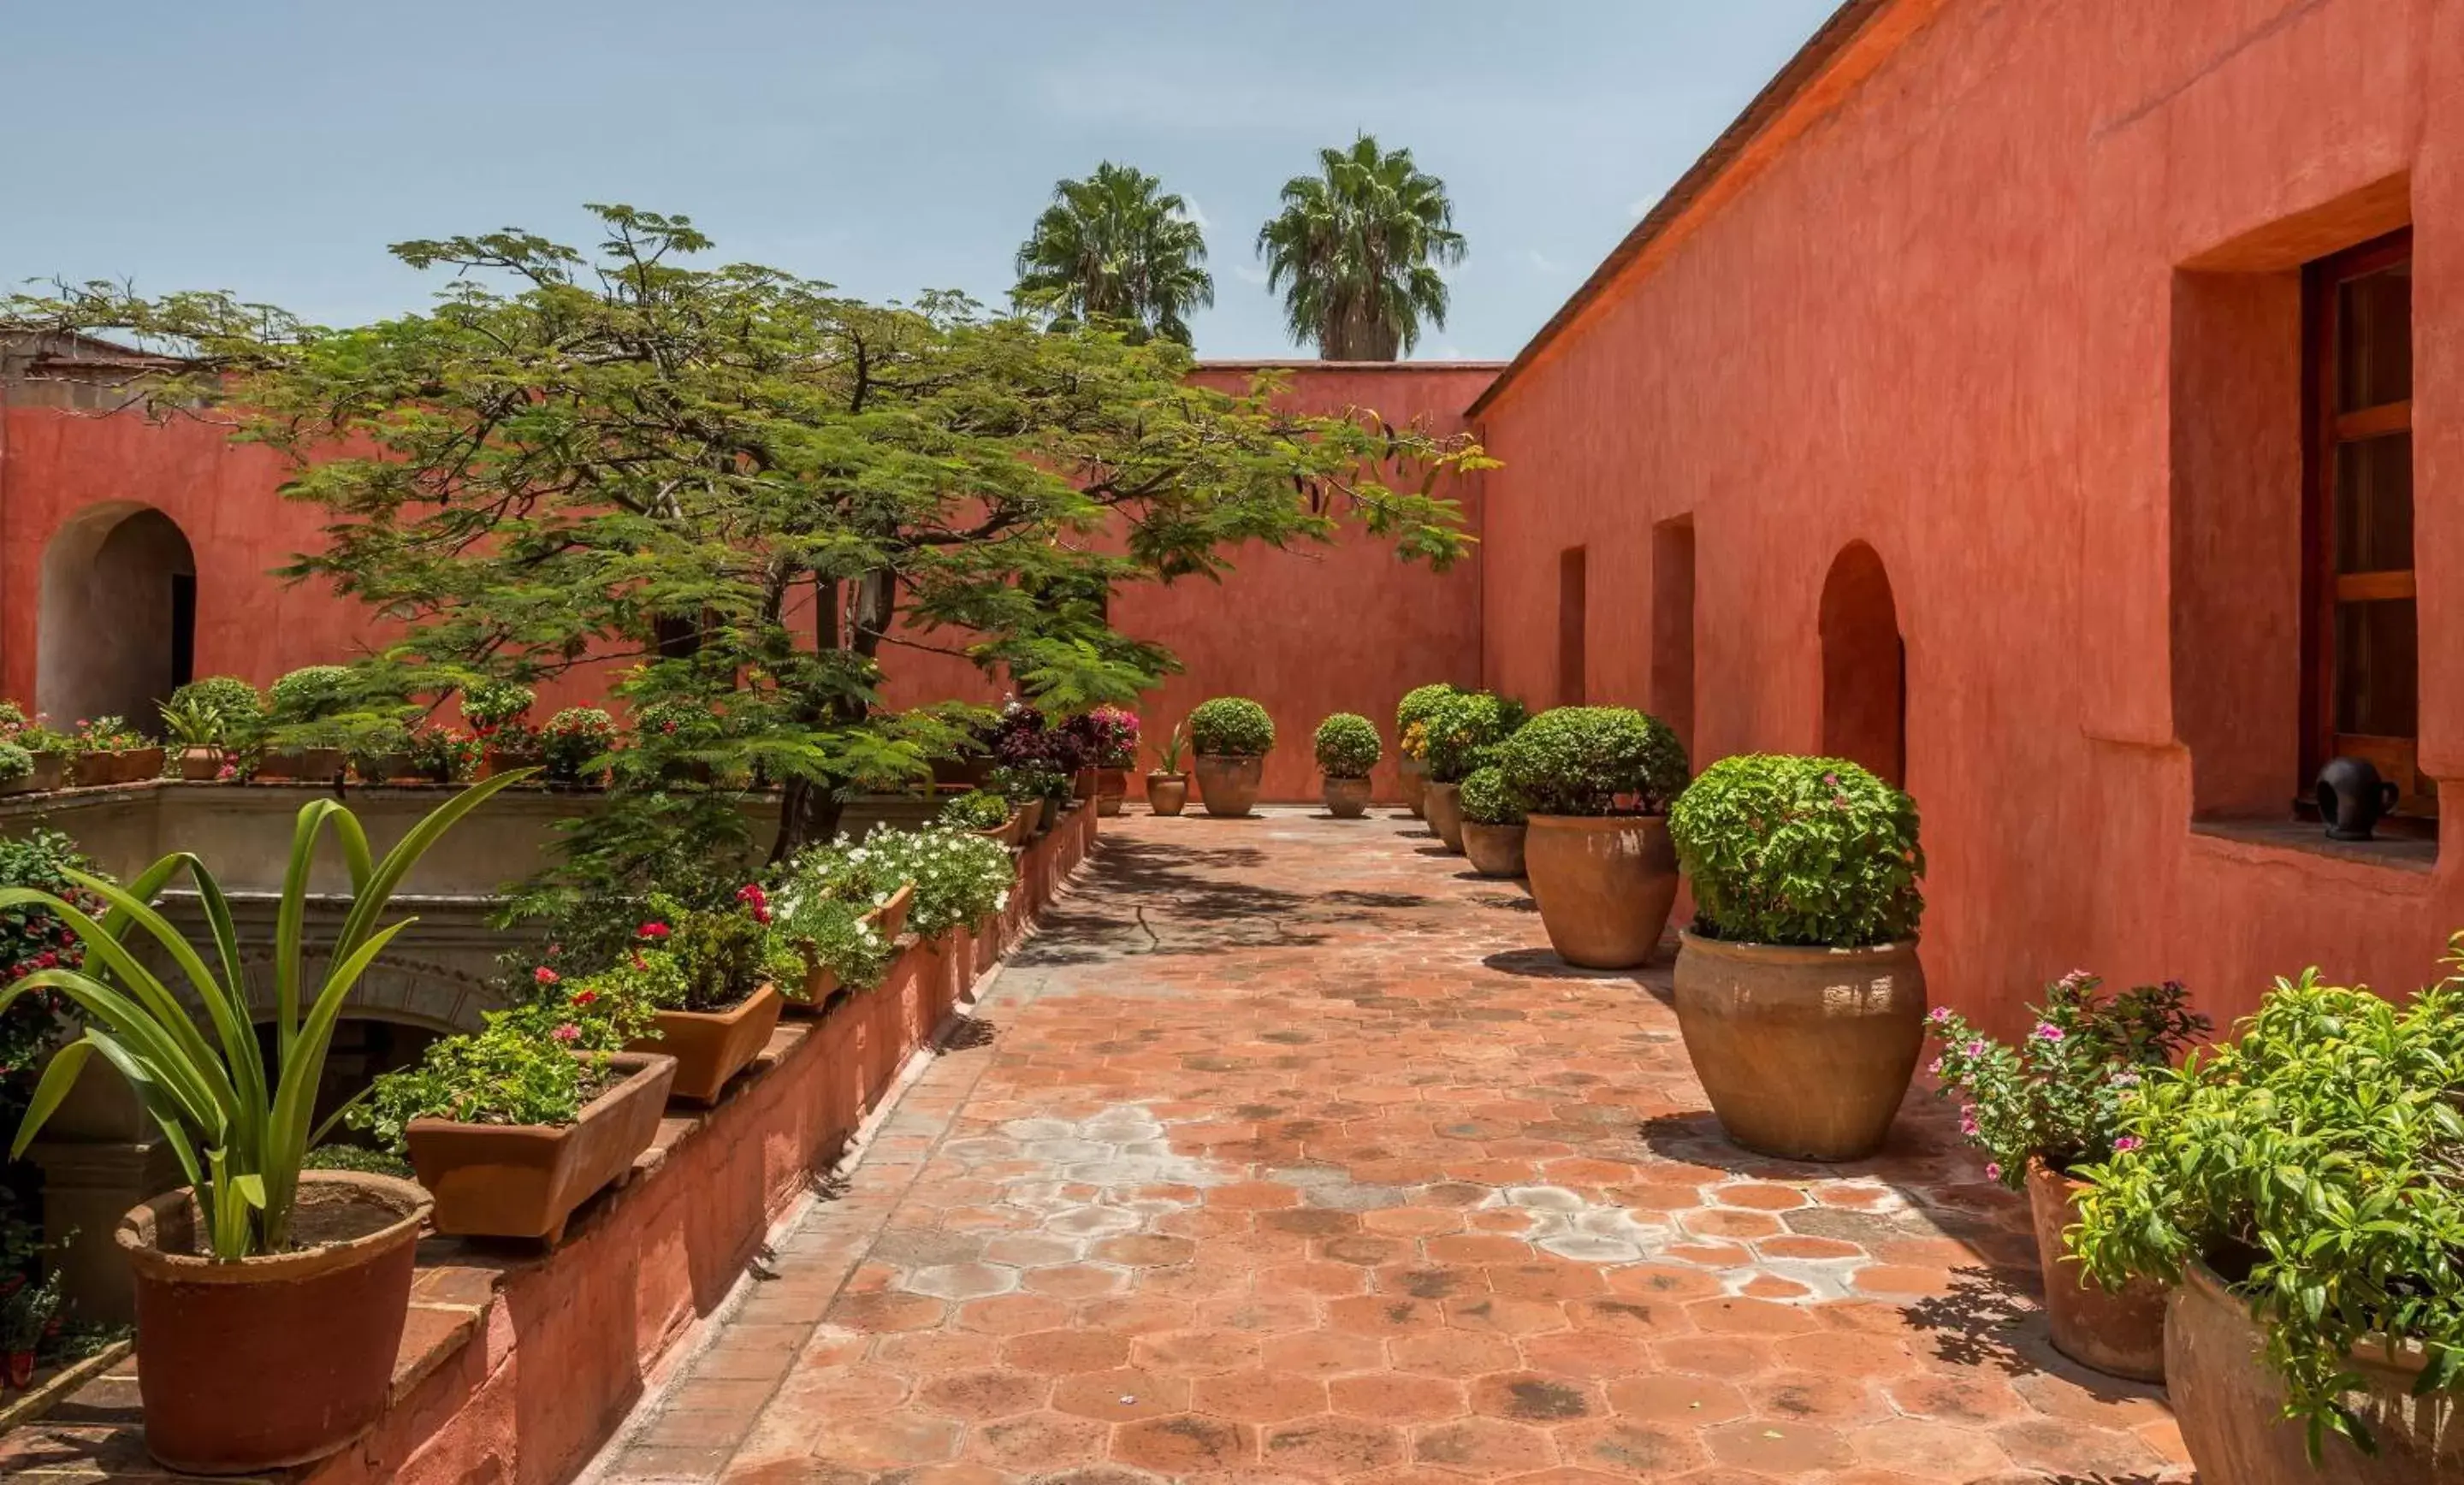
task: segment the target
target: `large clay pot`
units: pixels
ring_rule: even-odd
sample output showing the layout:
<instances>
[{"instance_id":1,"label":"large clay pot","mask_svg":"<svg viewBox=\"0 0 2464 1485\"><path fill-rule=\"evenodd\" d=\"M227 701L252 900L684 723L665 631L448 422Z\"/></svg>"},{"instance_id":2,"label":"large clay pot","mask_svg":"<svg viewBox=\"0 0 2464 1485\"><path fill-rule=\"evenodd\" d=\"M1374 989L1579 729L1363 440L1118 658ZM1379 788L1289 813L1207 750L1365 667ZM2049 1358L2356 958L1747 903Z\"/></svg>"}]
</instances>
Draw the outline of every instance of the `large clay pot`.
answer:
<instances>
[{"instance_id":1,"label":"large clay pot","mask_svg":"<svg viewBox=\"0 0 2464 1485\"><path fill-rule=\"evenodd\" d=\"M1518 878L1525 874L1525 847L1527 827L1521 824L1500 825L1464 820L1461 826L1463 849L1474 870L1485 877Z\"/></svg>"},{"instance_id":2,"label":"large clay pot","mask_svg":"<svg viewBox=\"0 0 2464 1485\"><path fill-rule=\"evenodd\" d=\"M1399 759L1398 766L1405 806L1414 819L1425 818L1425 789L1427 781L1424 761L1405 755Z\"/></svg>"},{"instance_id":3,"label":"large clay pot","mask_svg":"<svg viewBox=\"0 0 2464 1485\"><path fill-rule=\"evenodd\" d=\"M1127 778L1126 769L1100 767L1096 770L1097 781L1096 802L1099 818L1113 818L1119 815L1126 796Z\"/></svg>"},{"instance_id":4,"label":"large clay pot","mask_svg":"<svg viewBox=\"0 0 2464 1485\"><path fill-rule=\"evenodd\" d=\"M1262 757L1200 754L1196 759L1196 776L1201 801L1207 815L1220 818L1243 818L1251 815L1262 784L1263 761Z\"/></svg>"},{"instance_id":5,"label":"large clay pot","mask_svg":"<svg viewBox=\"0 0 2464 1485\"><path fill-rule=\"evenodd\" d=\"M1154 816L1178 817L1185 807L1188 785L1187 775L1155 772L1146 775L1147 798Z\"/></svg>"},{"instance_id":6,"label":"large clay pot","mask_svg":"<svg viewBox=\"0 0 2464 1485\"><path fill-rule=\"evenodd\" d=\"M2075 1198L2084 1185L2047 1166L2040 1158L2030 1157L2027 1183L2053 1344L2065 1355L2097 1370L2137 1381L2163 1382L2165 1318L2168 1286L2150 1280L2133 1280L2119 1291L2110 1291L2089 1278L2066 1250L2062 1233L2079 1220Z\"/></svg>"},{"instance_id":7,"label":"large clay pot","mask_svg":"<svg viewBox=\"0 0 2464 1485\"><path fill-rule=\"evenodd\" d=\"M626 1051L668 1054L678 1061L671 1096L679 1101L706 1105L716 1103L725 1085L764 1049L783 1009L783 997L774 986L764 985L737 1006L718 1012L657 1011L658 1037L645 1037L627 1044Z\"/></svg>"},{"instance_id":8,"label":"large clay pot","mask_svg":"<svg viewBox=\"0 0 2464 1485\"><path fill-rule=\"evenodd\" d=\"M1529 883L1552 948L1568 964L1595 969L1630 969L1647 963L1664 931L1679 888L1679 869L1663 819L1654 816L1532 816L1529 819L1524 856Z\"/></svg>"},{"instance_id":9,"label":"large clay pot","mask_svg":"<svg viewBox=\"0 0 2464 1485\"><path fill-rule=\"evenodd\" d=\"M1324 800L1333 818L1348 819L1364 818L1371 797L1371 781L1367 778L1341 778L1329 775L1324 778Z\"/></svg>"},{"instance_id":10,"label":"large clay pot","mask_svg":"<svg viewBox=\"0 0 2464 1485\"><path fill-rule=\"evenodd\" d=\"M1092 799L1097 797L1100 787L1096 770L1090 766L1080 769L1073 776L1073 797L1079 799Z\"/></svg>"},{"instance_id":11,"label":"large clay pot","mask_svg":"<svg viewBox=\"0 0 2464 1485\"><path fill-rule=\"evenodd\" d=\"M2165 1330L2165 1362L2168 1399L2200 1479L2226 1485L2419 1485L2464 1480L2464 1430L2455 1391L2414 1399L2409 1390L2425 1361L2418 1343L2402 1343L2392 1361L2380 1344L2365 1343L2350 1352L2350 1368L2366 1381L2366 1391L2345 1394L2344 1402L2360 1415L2378 1446L2373 1457L2330 1433L2318 1467L2308 1462L2303 1425L2281 1418L2285 1387L2265 1360L2263 1330L2212 1269L2193 1262L2168 1299Z\"/></svg>"},{"instance_id":12,"label":"large clay pot","mask_svg":"<svg viewBox=\"0 0 2464 1485\"><path fill-rule=\"evenodd\" d=\"M213 1262L200 1253L200 1214L186 1188L144 1202L123 1217L115 1237L134 1269L140 1394L147 1450L172 1470L202 1474L253 1473L314 1461L346 1447L375 1424L385 1409L409 1301L415 1245L431 1205L428 1193L409 1181L355 1172L307 1171L300 1175L292 1232L298 1250L231 1262Z\"/></svg>"},{"instance_id":13,"label":"large clay pot","mask_svg":"<svg viewBox=\"0 0 2464 1485\"><path fill-rule=\"evenodd\" d=\"M194 745L182 748L179 758L179 773L182 780L191 782L210 782L216 779L225 761L224 750L214 745Z\"/></svg>"},{"instance_id":14,"label":"large clay pot","mask_svg":"<svg viewBox=\"0 0 2464 1485\"><path fill-rule=\"evenodd\" d=\"M582 1108L573 1123L562 1126L470 1124L435 1118L412 1120L405 1129L408 1157L435 1202L433 1224L439 1234L544 1239L551 1246L561 1242L570 1215L582 1203L623 1175L656 1135L678 1064L671 1056L626 1053L612 1056L609 1066L623 1075Z\"/></svg>"},{"instance_id":15,"label":"large clay pot","mask_svg":"<svg viewBox=\"0 0 2464 1485\"><path fill-rule=\"evenodd\" d=\"M1849 950L1728 943L1683 933L1674 974L1674 1006L1694 1070L1730 1139L1748 1149L1782 1158L1837 1162L1865 1158L1882 1146L1922 1050L1926 995L1915 942Z\"/></svg>"},{"instance_id":16,"label":"large clay pot","mask_svg":"<svg viewBox=\"0 0 2464 1485\"><path fill-rule=\"evenodd\" d=\"M491 746L483 749L479 777L484 779L523 769L543 767L544 753L535 748L504 749Z\"/></svg>"},{"instance_id":17,"label":"large clay pot","mask_svg":"<svg viewBox=\"0 0 2464 1485\"><path fill-rule=\"evenodd\" d=\"M1460 855L1463 850L1463 820L1460 805L1460 784L1432 781L1426 785L1423 800L1424 817L1447 850Z\"/></svg>"},{"instance_id":18,"label":"large clay pot","mask_svg":"<svg viewBox=\"0 0 2464 1485\"><path fill-rule=\"evenodd\" d=\"M1018 841L1023 841L1039 834L1047 806L1039 796L1019 803L1016 819L1018 830Z\"/></svg>"}]
</instances>

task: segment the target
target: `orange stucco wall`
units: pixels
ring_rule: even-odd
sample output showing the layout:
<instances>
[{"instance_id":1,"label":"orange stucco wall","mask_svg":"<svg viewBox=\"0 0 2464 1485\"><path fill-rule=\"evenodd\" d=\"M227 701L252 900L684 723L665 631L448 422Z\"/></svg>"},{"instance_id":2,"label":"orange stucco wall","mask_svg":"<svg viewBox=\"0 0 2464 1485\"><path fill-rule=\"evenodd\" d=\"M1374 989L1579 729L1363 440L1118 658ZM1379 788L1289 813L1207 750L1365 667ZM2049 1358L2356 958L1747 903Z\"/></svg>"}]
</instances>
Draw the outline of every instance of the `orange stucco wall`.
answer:
<instances>
[{"instance_id":1,"label":"orange stucco wall","mask_svg":"<svg viewBox=\"0 0 2464 1485\"><path fill-rule=\"evenodd\" d=\"M2464 777L2464 6L2433 0L1902 0L1878 25L1905 32L1851 89L1821 89L1486 404L1480 426L1505 468L1486 477L1485 679L1533 697L1555 689L1560 555L1586 548L1585 685L1591 698L1688 710L1697 763L1741 750L1813 751L1824 736L1820 597L1836 557L1859 540L1881 557L1906 648L1906 783L1923 807L1931 868L1925 956L1937 997L2009 1024L2023 997L2076 965L2126 981L2178 974L2219 1017L2246 1012L2272 976L2313 965L2392 991L2423 984L2464 906L2453 847L2431 869L2192 830L2194 752L2204 810L2255 813L2294 796L2299 263L2409 222L2415 230L2415 465L2425 771L2451 783ZM1655 615L1655 526L1692 520L1692 694L1654 696L1677 633Z\"/></svg>"}]
</instances>

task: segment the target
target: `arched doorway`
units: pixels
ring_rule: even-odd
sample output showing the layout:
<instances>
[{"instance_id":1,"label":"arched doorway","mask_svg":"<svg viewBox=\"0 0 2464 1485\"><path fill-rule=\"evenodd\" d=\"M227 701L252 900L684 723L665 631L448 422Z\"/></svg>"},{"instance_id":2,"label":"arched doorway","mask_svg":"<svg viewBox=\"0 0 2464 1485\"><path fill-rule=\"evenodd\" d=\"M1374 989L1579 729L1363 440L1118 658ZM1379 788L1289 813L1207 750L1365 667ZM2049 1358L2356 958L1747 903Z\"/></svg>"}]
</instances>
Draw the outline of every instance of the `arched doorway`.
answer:
<instances>
[{"instance_id":1,"label":"arched doorway","mask_svg":"<svg viewBox=\"0 0 2464 1485\"><path fill-rule=\"evenodd\" d=\"M160 732L159 704L193 676L196 569L192 547L177 524L158 510L133 502L109 502L77 512L53 537L44 555L37 631L36 709L64 730L79 719L117 714L142 730Z\"/></svg>"},{"instance_id":2,"label":"arched doorway","mask_svg":"<svg viewBox=\"0 0 2464 1485\"><path fill-rule=\"evenodd\" d=\"M1856 761L1898 786L1905 783L1905 663L1891 584L1879 554L1861 540L1845 547L1833 561L1821 596L1819 621L1823 670L1822 746L1824 753Z\"/></svg>"}]
</instances>

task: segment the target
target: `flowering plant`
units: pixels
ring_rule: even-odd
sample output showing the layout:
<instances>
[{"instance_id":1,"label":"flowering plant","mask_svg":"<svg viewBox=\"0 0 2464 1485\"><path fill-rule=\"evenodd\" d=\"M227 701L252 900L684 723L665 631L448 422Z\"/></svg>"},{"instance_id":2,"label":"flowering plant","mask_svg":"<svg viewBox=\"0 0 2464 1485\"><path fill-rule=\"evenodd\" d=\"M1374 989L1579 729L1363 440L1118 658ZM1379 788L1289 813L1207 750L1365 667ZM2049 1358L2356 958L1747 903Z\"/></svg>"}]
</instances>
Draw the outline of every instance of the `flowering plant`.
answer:
<instances>
[{"instance_id":1,"label":"flowering plant","mask_svg":"<svg viewBox=\"0 0 2464 1485\"><path fill-rule=\"evenodd\" d=\"M671 898L654 894L649 901L653 917L637 927L634 945L611 966L589 977L585 984L641 999L658 1009L698 1012L725 1011L742 1003L777 973L777 947L773 943L767 897L758 885L747 885L737 904L723 909L691 909Z\"/></svg>"},{"instance_id":2,"label":"flowering plant","mask_svg":"<svg viewBox=\"0 0 2464 1485\"><path fill-rule=\"evenodd\" d=\"M888 968L894 947L890 937L866 917L878 906L810 891L789 893L782 889L772 924L773 938L804 964L831 972L842 986L864 987L877 982ZM802 986L793 976L782 976L783 986Z\"/></svg>"},{"instance_id":3,"label":"flowering plant","mask_svg":"<svg viewBox=\"0 0 2464 1485\"><path fill-rule=\"evenodd\" d=\"M567 708L557 712L538 733L550 777L569 782L581 779L594 759L602 758L614 748L618 732L609 714L599 708Z\"/></svg>"},{"instance_id":4,"label":"flowering plant","mask_svg":"<svg viewBox=\"0 0 2464 1485\"><path fill-rule=\"evenodd\" d=\"M481 750L479 738L455 729L430 726L412 734L407 747L413 771L419 775L439 783L466 780L474 773Z\"/></svg>"},{"instance_id":5,"label":"flowering plant","mask_svg":"<svg viewBox=\"0 0 2464 1485\"><path fill-rule=\"evenodd\" d=\"M485 1031L444 1037L430 1044L419 1063L376 1077L365 1098L350 1107L344 1118L351 1127L371 1133L382 1147L399 1153L407 1147L407 1125L421 1117L473 1124L564 1126L576 1121L583 1105L601 1091L611 1077L606 1051L584 1048L580 1024L559 1022L574 1036L543 1035L525 1011L487 1013Z\"/></svg>"},{"instance_id":6,"label":"flowering plant","mask_svg":"<svg viewBox=\"0 0 2464 1485\"><path fill-rule=\"evenodd\" d=\"M1093 766L1110 769L1126 769L1133 764L1140 737L1140 722L1134 713L1106 704L1071 719L1065 730L1080 739Z\"/></svg>"},{"instance_id":7,"label":"flowering plant","mask_svg":"<svg viewBox=\"0 0 2464 1485\"><path fill-rule=\"evenodd\" d=\"M1042 769L1068 775L1089 765L1093 753L1089 737L1066 728L1051 728L1041 710L1014 698L1006 702L989 738L990 750L996 763L1013 770Z\"/></svg>"},{"instance_id":8,"label":"flowering plant","mask_svg":"<svg viewBox=\"0 0 2464 1485\"><path fill-rule=\"evenodd\" d=\"M1928 1028L1945 1048L1929 1069L1942 1081L1941 1096L1961 1096L1961 1132L1991 1156L1986 1174L2015 1190L2023 1186L2028 1157L2036 1155L2057 1170L2101 1160L2137 1143L2124 1129L2125 1102L2151 1069L2168 1067L2178 1052L2210 1030L2210 1019L2187 1009L2187 991L2179 981L2139 986L2115 996L2103 994L2099 976L2076 970L2049 986L2033 1026L2015 1049L1984 1036L1946 1006L1928 1014Z\"/></svg>"},{"instance_id":9,"label":"flowering plant","mask_svg":"<svg viewBox=\"0 0 2464 1485\"><path fill-rule=\"evenodd\" d=\"M931 938L959 925L976 923L1006 907L1017 871L1007 849L996 841L968 830L936 826L911 832L879 827L860 844L850 844L845 837L801 854L792 865L782 901L809 892L859 905L861 911L887 902L902 884L913 884L915 889L907 923L921 937Z\"/></svg>"},{"instance_id":10,"label":"flowering plant","mask_svg":"<svg viewBox=\"0 0 2464 1485\"><path fill-rule=\"evenodd\" d=\"M0 886L35 888L48 893L90 917L100 918L105 908L100 897L71 880L70 871L91 872L95 869L66 834L38 828L23 838L0 839ZM33 904L0 909L0 983L13 983L39 970L82 968L85 956L84 944L54 911ZM56 1034L61 1002L53 992L27 994L0 1012L0 1103L14 1106L24 1095L12 1082L30 1079Z\"/></svg>"},{"instance_id":11,"label":"flowering plant","mask_svg":"<svg viewBox=\"0 0 2464 1485\"><path fill-rule=\"evenodd\" d=\"M529 687L513 682L482 678L472 682L464 688L461 701L462 711L479 736L488 737L510 725L521 723L536 702L536 691Z\"/></svg>"},{"instance_id":12,"label":"flowering plant","mask_svg":"<svg viewBox=\"0 0 2464 1485\"><path fill-rule=\"evenodd\" d=\"M988 791L971 791L952 797L944 801L936 815L936 822L955 828L976 830L998 829L1007 822L1011 813L1010 803L1002 794Z\"/></svg>"},{"instance_id":13,"label":"flowering plant","mask_svg":"<svg viewBox=\"0 0 2464 1485\"><path fill-rule=\"evenodd\" d=\"M152 745L148 739L118 715L104 715L90 719L79 719L74 735L76 752L84 753L112 753L136 751Z\"/></svg>"}]
</instances>

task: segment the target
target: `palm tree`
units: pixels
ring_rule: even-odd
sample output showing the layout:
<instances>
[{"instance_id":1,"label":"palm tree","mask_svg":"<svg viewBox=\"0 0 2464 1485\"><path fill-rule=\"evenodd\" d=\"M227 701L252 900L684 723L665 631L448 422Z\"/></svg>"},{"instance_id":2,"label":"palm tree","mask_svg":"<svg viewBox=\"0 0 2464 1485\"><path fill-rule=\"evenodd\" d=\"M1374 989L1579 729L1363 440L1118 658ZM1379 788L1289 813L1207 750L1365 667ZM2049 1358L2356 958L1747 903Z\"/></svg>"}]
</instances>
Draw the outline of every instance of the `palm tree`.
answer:
<instances>
[{"instance_id":1,"label":"palm tree","mask_svg":"<svg viewBox=\"0 0 2464 1485\"><path fill-rule=\"evenodd\" d=\"M1135 339L1156 337L1188 344L1187 312L1214 304L1214 280L1199 265L1207 257L1202 232L1180 194L1159 192L1159 179L1108 160L1083 180L1063 180L1015 258L1018 281L1011 297L1019 306L1045 310L1064 321L1113 320L1125 325Z\"/></svg>"},{"instance_id":2,"label":"palm tree","mask_svg":"<svg viewBox=\"0 0 2464 1485\"><path fill-rule=\"evenodd\" d=\"M1315 342L1325 360L1389 360L1417 344L1422 322L1442 329L1449 294L1437 266L1460 263L1465 254L1464 238L1451 228L1452 212L1442 181L1416 168L1408 148L1382 152L1373 137L1363 132L1349 150L1321 149L1319 175L1295 177L1282 187L1283 209L1260 230L1257 248L1267 263L1269 289L1285 289L1287 324L1296 340Z\"/></svg>"}]
</instances>

